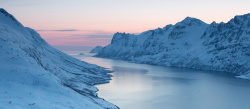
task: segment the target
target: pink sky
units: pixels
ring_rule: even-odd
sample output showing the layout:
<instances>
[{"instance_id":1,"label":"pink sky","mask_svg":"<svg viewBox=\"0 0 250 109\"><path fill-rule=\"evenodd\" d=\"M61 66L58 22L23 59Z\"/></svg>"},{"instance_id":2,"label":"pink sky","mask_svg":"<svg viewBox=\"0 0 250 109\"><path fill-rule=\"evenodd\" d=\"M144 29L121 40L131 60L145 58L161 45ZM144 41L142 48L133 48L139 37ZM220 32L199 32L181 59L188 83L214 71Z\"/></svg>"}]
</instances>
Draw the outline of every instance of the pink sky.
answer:
<instances>
[{"instance_id":1,"label":"pink sky","mask_svg":"<svg viewBox=\"0 0 250 109\"><path fill-rule=\"evenodd\" d=\"M250 12L250 0L175 0L128 0L124 1L114 0L44 0L40 1L36 0L0 0L2 7L12 14L25 26L30 27L38 31L43 38L51 45L87 46L94 46L99 45L103 46L109 44L113 34L117 32L138 33L151 29L162 27L169 24L174 24L182 20L188 16L197 18L207 23L211 23L212 21L221 22L227 22L236 15L242 15Z\"/></svg>"}]
</instances>

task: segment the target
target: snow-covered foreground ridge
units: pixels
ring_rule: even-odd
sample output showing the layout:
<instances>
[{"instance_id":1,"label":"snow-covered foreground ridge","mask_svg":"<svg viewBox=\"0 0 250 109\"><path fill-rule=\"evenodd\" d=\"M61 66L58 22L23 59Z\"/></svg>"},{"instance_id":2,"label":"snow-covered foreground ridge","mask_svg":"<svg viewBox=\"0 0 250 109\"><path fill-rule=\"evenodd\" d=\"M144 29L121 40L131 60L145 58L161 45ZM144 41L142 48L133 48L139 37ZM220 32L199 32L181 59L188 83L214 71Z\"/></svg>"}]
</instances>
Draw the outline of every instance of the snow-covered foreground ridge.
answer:
<instances>
[{"instance_id":1,"label":"snow-covered foreground ridge","mask_svg":"<svg viewBox=\"0 0 250 109\"><path fill-rule=\"evenodd\" d=\"M199 19L187 17L182 21L174 25L168 25L163 28L159 28L154 30L150 30L142 33L138 35L122 33L118 33L114 34L113 38L110 44L103 48L104 49L95 56L100 57L127 60L132 62L158 65L167 66L173 66L191 68L207 70L222 71L230 72L239 74L243 78L250 78L250 14L247 14L236 16L227 23L215 23L207 24L200 20Z\"/></svg>"},{"instance_id":2,"label":"snow-covered foreground ridge","mask_svg":"<svg viewBox=\"0 0 250 109\"><path fill-rule=\"evenodd\" d=\"M37 32L32 29L24 27L11 15L3 9L0 9L0 109L87 109L110 108L117 108L116 106L98 97L96 93L98 89L92 85L109 81L111 76L108 71L101 67L83 62L67 55L53 48L44 41Z\"/></svg>"}]
</instances>

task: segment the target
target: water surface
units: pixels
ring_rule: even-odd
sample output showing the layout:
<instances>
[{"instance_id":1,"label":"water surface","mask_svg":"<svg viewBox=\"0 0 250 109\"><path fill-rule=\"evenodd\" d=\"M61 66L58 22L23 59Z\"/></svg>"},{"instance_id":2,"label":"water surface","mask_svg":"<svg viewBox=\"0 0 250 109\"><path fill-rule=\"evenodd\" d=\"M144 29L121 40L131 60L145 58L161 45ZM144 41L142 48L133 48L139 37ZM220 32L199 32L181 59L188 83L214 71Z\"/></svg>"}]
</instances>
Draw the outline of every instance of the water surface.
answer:
<instances>
[{"instance_id":1,"label":"water surface","mask_svg":"<svg viewBox=\"0 0 250 109\"><path fill-rule=\"evenodd\" d=\"M116 105L122 109L250 109L250 81L246 80L238 79L234 78L235 75L229 73L197 70L181 68L169 67L158 66L141 64L130 63L125 61L109 59L90 57L94 54L84 53L85 55L81 56L72 54L74 57L87 62L108 68L114 71L112 79L109 83L105 84L97 85L98 90L98 96Z\"/></svg>"}]
</instances>

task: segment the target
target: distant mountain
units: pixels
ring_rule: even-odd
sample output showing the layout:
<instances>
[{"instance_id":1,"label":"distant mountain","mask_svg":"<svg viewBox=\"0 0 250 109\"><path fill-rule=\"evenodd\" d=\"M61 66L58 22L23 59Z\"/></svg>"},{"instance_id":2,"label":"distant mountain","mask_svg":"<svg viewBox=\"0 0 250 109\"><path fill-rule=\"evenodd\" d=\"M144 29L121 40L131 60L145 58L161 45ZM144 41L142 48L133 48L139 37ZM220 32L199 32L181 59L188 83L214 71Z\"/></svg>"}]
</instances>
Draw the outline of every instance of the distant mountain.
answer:
<instances>
[{"instance_id":1,"label":"distant mountain","mask_svg":"<svg viewBox=\"0 0 250 109\"><path fill-rule=\"evenodd\" d=\"M110 72L101 67L78 60L67 55L53 48L43 40L37 32L30 28L25 27L20 23L11 15L3 9L0 9L0 78L1 76L0 83L0 108L4 109L75 109L90 108L95 109L100 108L117 108L116 106L98 97L96 93L99 90L93 86L94 84L105 83L110 79L111 75L106 72Z\"/></svg>"},{"instance_id":2,"label":"distant mountain","mask_svg":"<svg viewBox=\"0 0 250 109\"><path fill-rule=\"evenodd\" d=\"M90 51L90 53L96 53L100 52L103 48L102 46L96 46L95 48Z\"/></svg>"},{"instance_id":3,"label":"distant mountain","mask_svg":"<svg viewBox=\"0 0 250 109\"><path fill-rule=\"evenodd\" d=\"M126 60L137 63L142 63L158 65L165 66L173 66L190 68L207 70L222 71L235 73L240 75L242 75L238 77L245 78L250 78L250 14L246 14L244 15L236 16L227 23L217 23L207 24L200 20L195 18L187 17L182 21L174 25L168 25L163 28L159 28L154 30L150 30L142 33L138 35L122 33L118 33L114 34L113 38L110 44L102 49L102 51L95 56L99 57L119 59Z\"/></svg>"}]
</instances>

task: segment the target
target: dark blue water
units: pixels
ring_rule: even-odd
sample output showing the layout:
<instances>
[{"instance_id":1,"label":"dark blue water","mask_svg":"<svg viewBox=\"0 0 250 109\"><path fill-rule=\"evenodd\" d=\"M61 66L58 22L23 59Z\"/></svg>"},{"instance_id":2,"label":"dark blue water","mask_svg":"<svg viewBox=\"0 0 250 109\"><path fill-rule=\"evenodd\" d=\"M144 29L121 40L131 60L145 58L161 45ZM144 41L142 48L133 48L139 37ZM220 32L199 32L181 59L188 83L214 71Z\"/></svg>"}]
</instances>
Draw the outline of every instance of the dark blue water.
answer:
<instances>
[{"instance_id":1,"label":"dark blue water","mask_svg":"<svg viewBox=\"0 0 250 109\"><path fill-rule=\"evenodd\" d=\"M93 54L84 53L87 54L82 56L70 54L75 57L84 61L108 68L114 71L112 79L109 84L102 84L97 86L100 91L98 92L98 96L106 100L115 104L122 109L250 109L250 81L246 80L238 79L234 78L234 75L221 72L218 72L195 70L181 68L157 66L141 64L130 63L125 61L108 59L91 57Z\"/></svg>"}]
</instances>

